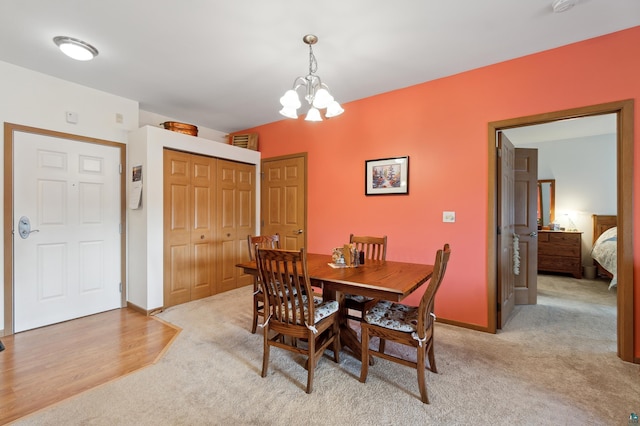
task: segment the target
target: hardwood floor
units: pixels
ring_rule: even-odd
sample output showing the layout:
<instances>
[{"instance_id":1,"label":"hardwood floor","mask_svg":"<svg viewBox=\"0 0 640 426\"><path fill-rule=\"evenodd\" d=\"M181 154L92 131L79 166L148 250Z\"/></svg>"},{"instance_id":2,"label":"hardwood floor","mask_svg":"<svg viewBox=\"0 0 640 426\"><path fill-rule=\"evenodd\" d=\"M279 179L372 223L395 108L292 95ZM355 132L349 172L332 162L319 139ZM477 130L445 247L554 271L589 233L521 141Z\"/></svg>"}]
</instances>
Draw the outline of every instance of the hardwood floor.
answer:
<instances>
[{"instance_id":1,"label":"hardwood floor","mask_svg":"<svg viewBox=\"0 0 640 426\"><path fill-rule=\"evenodd\" d=\"M0 353L0 424L5 424L89 389L120 377L156 362L179 333L180 329L153 317L149 317L129 309L123 308L0 338L6 349Z\"/></svg>"}]
</instances>

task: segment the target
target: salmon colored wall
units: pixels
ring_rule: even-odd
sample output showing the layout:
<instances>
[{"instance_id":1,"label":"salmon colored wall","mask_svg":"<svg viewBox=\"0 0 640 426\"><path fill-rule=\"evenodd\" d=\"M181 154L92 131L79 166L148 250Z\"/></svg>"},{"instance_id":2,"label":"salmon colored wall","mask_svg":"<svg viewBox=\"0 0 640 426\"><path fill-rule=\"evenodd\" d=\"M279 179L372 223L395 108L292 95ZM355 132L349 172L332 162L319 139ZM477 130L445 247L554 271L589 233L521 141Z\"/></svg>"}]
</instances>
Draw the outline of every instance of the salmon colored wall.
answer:
<instances>
[{"instance_id":1,"label":"salmon colored wall","mask_svg":"<svg viewBox=\"0 0 640 426\"><path fill-rule=\"evenodd\" d=\"M263 158L302 152L308 152L308 251L330 253L332 247L346 242L350 233L389 236L388 260L432 263L435 251L446 242L451 243L452 253L447 273L436 304L436 313L442 318L487 327L487 204L488 168L488 122L628 99L635 99L635 122L640 123L640 55L636 54L640 41L640 26L627 30L345 104L342 116L318 123L287 119L248 130L258 132ZM409 196L364 196L364 160L410 155ZM640 353L640 250L636 249L634 257L636 358ZM634 187L640 189L640 125L636 125ZM639 196L634 201L634 247L640 247ZM442 211L456 211L456 223L442 223Z\"/></svg>"}]
</instances>

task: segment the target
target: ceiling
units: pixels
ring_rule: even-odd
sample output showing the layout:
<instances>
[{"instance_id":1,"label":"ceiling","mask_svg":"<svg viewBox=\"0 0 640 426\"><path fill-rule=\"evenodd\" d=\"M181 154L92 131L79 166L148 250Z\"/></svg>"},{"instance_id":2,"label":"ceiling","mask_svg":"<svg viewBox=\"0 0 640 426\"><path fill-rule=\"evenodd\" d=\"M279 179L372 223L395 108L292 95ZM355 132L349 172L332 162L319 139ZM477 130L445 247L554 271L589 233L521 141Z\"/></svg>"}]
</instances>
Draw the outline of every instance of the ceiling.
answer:
<instances>
[{"instance_id":1,"label":"ceiling","mask_svg":"<svg viewBox=\"0 0 640 426\"><path fill-rule=\"evenodd\" d=\"M138 101L141 109L177 120L225 132L240 130L283 119L279 114L279 99L298 76L308 74L309 52L301 37L310 33L320 37L314 49L318 65L317 73L341 104L351 101L640 25L640 0L579 0L576 6L564 13L553 13L550 0L324 0L315 2L298 0L102 0L1 0L0 5L0 60L133 100ZM52 40L57 35L65 35L84 40L99 49L99 56L90 62L75 62L58 51Z\"/></svg>"}]
</instances>

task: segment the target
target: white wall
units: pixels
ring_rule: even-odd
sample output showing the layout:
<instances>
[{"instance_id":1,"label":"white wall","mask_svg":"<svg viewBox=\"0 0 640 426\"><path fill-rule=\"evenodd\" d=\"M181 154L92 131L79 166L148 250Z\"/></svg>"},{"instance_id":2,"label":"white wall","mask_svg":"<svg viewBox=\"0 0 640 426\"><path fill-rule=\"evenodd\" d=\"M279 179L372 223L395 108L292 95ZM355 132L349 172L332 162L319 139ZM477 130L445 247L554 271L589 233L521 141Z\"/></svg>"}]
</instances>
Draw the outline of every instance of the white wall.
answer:
<instances>
[{"instance_id":1,"label":"white wall","mask_svg":"<svg viewBox=\"0 0 640 426\"><path fill-rule=\"evenodd\" d=\"M555 216L561 227L572 228L568 219L572 220L578 230L582 232L582 251L583 265L591 265L590 252L593 240L592 214L617 214L616 134L604 135L531 144L526 144L526 148L538 148L538 179L555 179Z\"/></svg>"},{"instance_id":2,"label":"white wall","mask_svg":"<svg viewBox=\"0 0 640 426\"><path fill-rule=\"evenodd\" d=\"M0 123L10 123L122 143L128 143L129 132L147 124L158 126L157 131L177 135L159 128L159 124L165 121L180 121L176 119L140 110L138 102L79 85L0 61L0 91L2 98L0 105ZM199 126L199 138L194 138L184 135L177 139L189 138L189 142L185 144L177 143L175 147L179 149L196 149L208 146L204 151L217 152L208 145L215 145L222 149L231 148L234 153L231 157L245 158L236 153L237 148L211 142L226 142L226 133ZM152 297L148 297L146 286L133 286L127 296L127 300L144 300L140 307L161 306L162 290L160 286L160 304L158 301L157 286L162 285L161 276L150 291ZM138 251L146 246L147 240L145 234L141 240L133 239L128 233L128 266L132 265L131 252L137 261ZM0 291L0 337L5 333L4 310L4 285ZM151 271L162 270L162 259L154 255L152 264L146 265ZM151 150L154 161L159 161L161 182L162 156L158 156L156 150L162 150L162 145ZM68 111L77 113L78 121L75 125L66 121L66 115ZM151 211L152 219L162 224L161 212L158 220ZM0 171L4 175L3 162L0 158ZM129 229L131 227L130 221L137 219L128 215ZM259 153L254 152L248 156L259 158ZM0 274L4 275L3 263L0 263ZM129 268L127 282L131 281L131 268ZM122 122L117 122L117 114L122 117ZM0 184L0 197L4 196L2 187ZM4 238L4 231L0 226L0 235ZM0 244L0 249L3 253L4 246ZM5 152L0 149L0 157ZM150 173L148 166L144 172ZM147 149L143 146L135 149ZM154 227L152 232L159 232ZM134 268L134 274L139 271Z\"/></svg>"},{"instance_id":3,"label":"white wall","mask_svg":"<svg viewBox=\"0 0 640 426\"><path fill-rule=\"evenodd\" d=\"M138 102L102 92L19 67L0 61L0 91L2 98L0 105L0 121L95 138L124 143L126 142L129 131L138 127ZM0 294L0 336L4 330L4 287ZM78 116L77 124L66 123L66 111L76 112ZM122 114L122 123L116 123L116 114ZM0 160L0 168L4 177L4 163ZM4 275L3 264L0 264L0 274ZM5 233L0 229L3 240ZM0 251L4 253L3 246L0 246ZM0 156L4 156L2 150ZM0 187L0 193L4 189ZM4 143L4 132L2 137Z\"/></svg>"}]
</instances>

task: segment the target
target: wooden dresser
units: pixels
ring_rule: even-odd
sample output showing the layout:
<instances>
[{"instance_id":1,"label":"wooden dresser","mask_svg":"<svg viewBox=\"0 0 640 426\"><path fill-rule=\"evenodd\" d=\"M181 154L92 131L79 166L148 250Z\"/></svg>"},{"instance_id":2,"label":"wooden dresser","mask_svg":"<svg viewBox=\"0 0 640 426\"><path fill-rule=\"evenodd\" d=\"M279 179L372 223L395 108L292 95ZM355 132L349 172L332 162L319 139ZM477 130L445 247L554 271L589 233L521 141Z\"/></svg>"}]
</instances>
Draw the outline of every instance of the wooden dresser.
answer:
<instances>
[{"instance_id":1,"label":"wooden dresser","mask_svg":"<svg viewBox=\"0 0 640 426\"><path fill-rule=\"evenodd\" d=\"M538 233L538 271L551 272L568 273L579 279L582 279L581 244L581 232L561 231L552 231L540 230Z\"/></svg>"}]
</instances>

